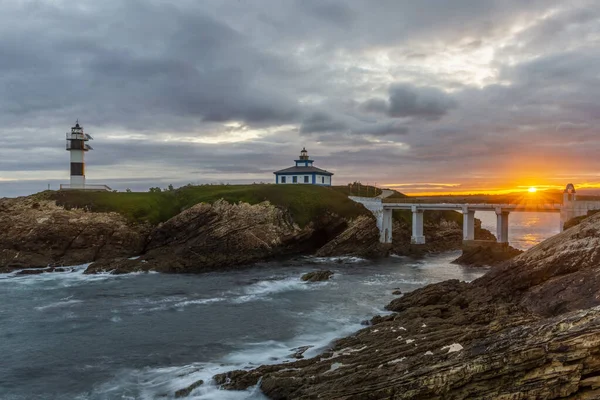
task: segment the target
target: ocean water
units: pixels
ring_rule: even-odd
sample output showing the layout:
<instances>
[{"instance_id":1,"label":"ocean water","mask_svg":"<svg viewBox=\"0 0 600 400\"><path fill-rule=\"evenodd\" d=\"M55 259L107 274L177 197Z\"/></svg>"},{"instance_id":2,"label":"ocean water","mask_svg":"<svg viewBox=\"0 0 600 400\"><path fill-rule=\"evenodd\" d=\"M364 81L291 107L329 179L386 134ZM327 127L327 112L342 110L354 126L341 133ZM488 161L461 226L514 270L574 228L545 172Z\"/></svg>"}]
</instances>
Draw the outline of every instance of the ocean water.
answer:
<instances>
[{"instance_id":1,"label":"ocean water","mask_svg":"<svg viewBox=\"0 0 600 400\"><path fill-rule=\"evenodd\" d=\"M242 270L196 275L164 275L155 273L122 275L82 275L86 265L76 267L74 272L30 276L0 275L0 400L54 399L172 399L176 391L200 380L206 382L191 393L190 399L264 399L263 395L255 388L240 392L221 391L211 381L211 377L222 372L290 361L296 347L312 346L304 355L308 357L321 353L335 338L346 336L363 327L360 323L377 314L385 314L384 306L394 298L392 291L408 292L425 285L453 278L470 281L482 275L486 270L464 268L449 263L460 254L456 252L429 257L418 261L396 256L376 262L352 258L336 259L305 258L284 264L266 264ZM525 248L557 231L558 223L542 217L519 214L511 222L511 239L513 244ZM328 282L309 284L299 279L303 273L322 268L332 269L336 275Z\"/></svg>"},{"instance_id":2,"label":"ocean water","mask_svg":"<svg viewBox=\"0 0 600 400\"><path fill-rule=\"evenodd\" d=\"M556 213L515 212L509 214L509 232L508 237L510 245L521 250L525 250L556 234L560 232L560 216ZM495 235L496 233L496 216L494 212L476 212L474 216L482 221L482 227L489 230Z\"/></svg>"},{"instance_id":3,"label":"ocean water","mask_svg":"<svg viewBox=\"0 0 600 400\"><path fill-rule=\"evenodd\" d=\"M307 357L318 354L336 338L345 336L361 328L361 322L377 314L387 313L382 309L393 297L392 290L410 291L427 284L453 278L469 281L481 275L484 271L467 269L448 263L459 254L451 253L418 261L395 257L379 262L370 262L358 259L343 259L341 263L328 259L304 259L287 266L269 264L245 270L193 275L132 274L83 276L84 265L74 272L30 276L0 275L0 399L140 399L173 398L175 391L201 379L207 382L192 393L193 399L262 399L262 395L255 389L242 392L221 391L210 382L212 376L225 371L291 360L292 349L302 346L314 346L305 353ZM333 279L324 283L303 283L300 278L302 274L321 267L336 271Z\"/></svg>"}]
</instances>

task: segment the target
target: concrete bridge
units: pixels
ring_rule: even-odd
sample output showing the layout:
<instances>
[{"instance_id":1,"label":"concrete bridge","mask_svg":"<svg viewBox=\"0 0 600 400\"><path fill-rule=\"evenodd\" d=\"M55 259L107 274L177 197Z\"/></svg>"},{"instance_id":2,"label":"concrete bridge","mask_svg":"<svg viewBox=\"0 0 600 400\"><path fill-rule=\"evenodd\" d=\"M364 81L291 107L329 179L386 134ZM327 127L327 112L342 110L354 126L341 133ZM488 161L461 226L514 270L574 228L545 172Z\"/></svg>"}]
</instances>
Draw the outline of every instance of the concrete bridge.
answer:
<instances>
[{"instance_id":1,"label":"concrete bridge","mask_svg":"<svg viewBox=\"0 0 600 400\"><path fill-rule=\"evenodd\" d=\"M560 213L560 230L562 231L565 222L575 217L587 215L588 211L595 210L600 210L600 201L581 201L577 200L574 186L570 183L564 191L562 204L526 203L491 204L483 203L411 203L409 198L396 202L383 202L381 198L358 197L350 196L352 200L362 204L375 215L380 233L380 243L392 243L392 210L410 210L412 214L412 227L411 244L425 244L425 238L423 232L423 213L428 210L455 211L463 212L463 241L474 241L475 211L482 211L495 212L497 219L496 235L498 243L508 243L509 213L514 212L541 212Z\"/></svg>"}]
</instances>

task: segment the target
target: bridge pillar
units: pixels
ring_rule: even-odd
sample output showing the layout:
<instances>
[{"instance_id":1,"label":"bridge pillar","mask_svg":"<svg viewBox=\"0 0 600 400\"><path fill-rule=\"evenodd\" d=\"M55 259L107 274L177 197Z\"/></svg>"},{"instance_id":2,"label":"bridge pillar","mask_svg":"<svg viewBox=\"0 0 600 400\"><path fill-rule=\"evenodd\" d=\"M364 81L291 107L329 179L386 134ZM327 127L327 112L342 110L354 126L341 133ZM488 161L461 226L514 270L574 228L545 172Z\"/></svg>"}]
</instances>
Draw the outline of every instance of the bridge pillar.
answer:
<instances>
[{"instance_id":1,"label":"bridge pillar","mask_svg":"<svg viewBox=\"0 0 600 400\"><path fill-rule=\"evenodd\" d=\"M470 210L465 206L462 211L463 213L463 240L474 240L475 238L474 232L475 218L475 210Z\"/></svg>"},{"instance_id":2,"label":"bridge pillar","mask_svg":"<svg viewBox=\"0 0 600 400\"><path fill-rule=\"evenodd\" d=\"M380 231L380 243L392 243L392 224L393 226L392 212L393 210L384 208L382 212L382 225Z\"/></svg>"},{"instance_id":3,"label":"bridge pillar","mask_svg":"<svg viewBox=\"0 0 600 400\"><path fill-rule=\"evenodd\" d=\"M496 233L498 243L508 243L508 220L509 212L504 211L500 208L496 208L495 212L497 216L497 228Z\"/></svg>"},{"instance_id":4,"label":"bridge pillar","mask_svg":"<svg viewBox=\"0 0 600 400\"><path fill-rule=\"evenodd\" d=\"M425 244L425 238L423 234L423 210L419 210L416 206L412 206L412 229L411 244Z\"/></svg>"}]
</instances>

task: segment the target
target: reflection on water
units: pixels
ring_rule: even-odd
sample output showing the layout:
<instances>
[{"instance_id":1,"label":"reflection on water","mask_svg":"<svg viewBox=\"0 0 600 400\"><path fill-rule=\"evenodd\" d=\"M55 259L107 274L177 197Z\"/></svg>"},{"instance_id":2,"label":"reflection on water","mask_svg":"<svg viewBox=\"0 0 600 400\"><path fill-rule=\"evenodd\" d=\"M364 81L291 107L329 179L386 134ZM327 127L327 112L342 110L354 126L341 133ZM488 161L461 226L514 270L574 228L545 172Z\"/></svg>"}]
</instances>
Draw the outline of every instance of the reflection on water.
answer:
<instances>
[{"instance_id":1,"label":"reflection on water","mask_svg":"<svg viewBox=\"0 0 600 400\"><path fill-rule=\"evenodd\" d=\"M512 246L524 250L534 246L544 240L560 232L560 217L558 213L515 212L509 215L509 241ZM475 216L482 221L482 227L489 230L496 235L496 216L494 212L485 212L477 211Z\"/></svg>"}]
</instances>

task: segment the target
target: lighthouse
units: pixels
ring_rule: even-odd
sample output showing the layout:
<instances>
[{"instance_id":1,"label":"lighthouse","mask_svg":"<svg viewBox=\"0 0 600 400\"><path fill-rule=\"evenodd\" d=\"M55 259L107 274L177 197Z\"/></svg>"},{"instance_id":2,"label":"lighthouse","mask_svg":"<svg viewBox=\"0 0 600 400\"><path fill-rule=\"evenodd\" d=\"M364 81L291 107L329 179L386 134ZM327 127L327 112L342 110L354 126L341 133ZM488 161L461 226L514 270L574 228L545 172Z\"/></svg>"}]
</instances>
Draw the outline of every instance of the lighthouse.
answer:
<instances>
[{"instance_id":1,"label":"lighthouse","mask_svg":"<svg viewBox=\"0 0 600 400\"><path fill-rule=\"evenodd\" d=\"M87 142L94 139L89 134L85 134L77 119L75 126L71 128L71 132L66 132L66 150L70 152L70 184L60 184L60 190L69 190L74 189L79 190L102 191L111 191L112 189L106 185L87 185L85 181L85 167L84 156L86 152L93 149Z\"/></svg>"},{"instance_id":2,"label":"lighthouse","mask_svg":"<svg viewBox=\"0 0 600 400\"><path fill-rule=\"evenodd\" d=\"M85 189L85 169L84 154L88 151L93 149L87 142L94 139L88 134L84 133L83 129L77 121L75 126L71 128L71 132L66 134L66 150L70 152L70 189Z\"/></svg>"}]
</instances>

